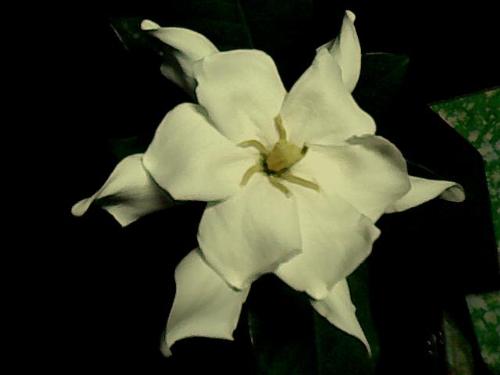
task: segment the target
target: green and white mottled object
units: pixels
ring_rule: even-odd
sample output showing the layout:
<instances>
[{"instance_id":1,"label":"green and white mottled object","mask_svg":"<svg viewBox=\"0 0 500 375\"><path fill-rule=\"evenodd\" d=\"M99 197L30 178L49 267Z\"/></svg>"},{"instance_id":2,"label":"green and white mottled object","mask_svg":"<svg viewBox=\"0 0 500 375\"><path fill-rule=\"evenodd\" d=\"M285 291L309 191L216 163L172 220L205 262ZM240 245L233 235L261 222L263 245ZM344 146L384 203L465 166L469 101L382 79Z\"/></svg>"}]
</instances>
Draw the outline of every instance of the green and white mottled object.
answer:
<instances>
[{"instance_id":1,"label":"green and white mottled object","mask_svg":"<svg viewBox=\"0 0 500 375\"><path fill-rule=\"evenodd\" d=\"M500 259L500 89L494 89L432 105L432 109L436 112L472 144L480 152L485 162L486 175L492 206L492 210L498 253ZM485 361L496 374L500 374L500 292L468 296L467 301L481 348L482 355Z\"/></svg>"}]
</instances>

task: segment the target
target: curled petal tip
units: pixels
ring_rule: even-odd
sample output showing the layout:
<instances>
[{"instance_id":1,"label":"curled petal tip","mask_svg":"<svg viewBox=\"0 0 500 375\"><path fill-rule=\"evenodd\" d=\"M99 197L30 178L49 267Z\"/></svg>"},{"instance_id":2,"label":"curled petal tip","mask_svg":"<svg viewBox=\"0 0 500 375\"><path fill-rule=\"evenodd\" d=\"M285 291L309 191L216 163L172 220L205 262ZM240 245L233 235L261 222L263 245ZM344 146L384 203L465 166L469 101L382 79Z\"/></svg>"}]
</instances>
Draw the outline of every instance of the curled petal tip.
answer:
<instances>
[{"instance_id":1,"label":"curled petal tip","mask_svg":"<svg viewBox=\"0 0 500 375\"><path fill-rule=\"evenodd\" d=\"M452 202L463 202L466 198L464 190L462 186L457 184L452 186L446 190L441 194L441 198Z\"/></svg>"},{"instance_id":2,"label":"curled petal tip","mask_svg":"<svg viewBox=\"0 0 500 375\"><path fill-rule=\"evenodd\" d=\"M160 352L167 358L172 356L172 353L167 343L165 342L160 348Z\"/></svg>"},{"instance_id":3,"label":"curled petal tip","mask_svg":"<svg viewBox=\"0 0 500 375\"><path fill-rule=\"evenodd\" d=\"M417 206L438 197L444 200L458 203L464 201L466 197L463 187L459 184L451 181L441 180L432 180L414 176L409 176L411 184L411 189L407 194L386 209L386 213L405 211L406 210Z\"/></svg>"},{"instance_id":4,"label":"curled petal tip","mask_svg":"<svg viewBox=\"0 0 500 375\"><path fill-rule=\"evenodd\" d=\"M79 217L84 215L92 202L92 199L87 198L80 201L73 205L71 209L71 212L73 216Z\"/></svg>"},{"instance_id":5,"label":"curled petal tip","mask_svg":"<svg viewBox=\"0 0 500 375\"><path fill-rule=\"evenodd\" d=\"M147 31L152 31L157 30L161 27L158 24L150 20L146 19L142 21L140 26L142 30Z\"/></svg>"},{"instance_id":6,"label":"curled petal tip","mask_svg":"<svg viewBox=\"0 0 500 375\"><path fill-rule=\"evenodd\" d=\"M348 10L346 10L346 14L348 18L349 18L351 22L354 22L356 18L356 16L352 11Z\"/></svg>"}]
</instances>

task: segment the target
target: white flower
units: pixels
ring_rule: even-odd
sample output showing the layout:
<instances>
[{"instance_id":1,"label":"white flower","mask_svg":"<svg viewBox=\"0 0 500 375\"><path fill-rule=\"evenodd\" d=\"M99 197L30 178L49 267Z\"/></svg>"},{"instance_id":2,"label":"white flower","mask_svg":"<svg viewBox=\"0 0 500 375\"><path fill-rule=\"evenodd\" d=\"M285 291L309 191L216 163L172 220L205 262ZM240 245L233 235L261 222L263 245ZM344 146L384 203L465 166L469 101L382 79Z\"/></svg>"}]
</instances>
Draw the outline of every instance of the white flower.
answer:
<instances>
[{"instance_id":1,"label":"white flower","mask_svg":"<svg viewBox=\"0 0 500 375\"><path fill-rule=\"evenodd\" d=\"M167 191L177 200L198 200L208 202L199 226L198 237L199 248L195 249L178 265L175 275L177 291L167 325L164 352L169 355L172 343L185 337L202 336L231 339L251 283L263 273L273 272L294 289L308 293L315 309L333 324L369 345L357 320L345 278L369 255L373 243L380 233L374 224L383 213L399 211L413 207L438 196L455 201L464 200L463 192L457 184L447 181L433 181L408 175L404 158L395 146L375 133L375 124L372 118L357 106L351 95L359 76L361 55L352 12L347 12L339 38L319 48L312 64L287 93L272 59L263 52L255 50L239 50L220 52L204 37L192 31L178 28L162 28L147 20L142 26L173 48L177 69L166 65L161 69L165 75L189 91L194 89L199 104L181 104L168 113L160 125L151 144L144 155L134 155L124 159L98 193L74 206L73 213L81 216L94 200L108 196L115 197L113 205L103 205L124 226L143 215L171 204L159 187Z\"/></svg>"}]
</instances>

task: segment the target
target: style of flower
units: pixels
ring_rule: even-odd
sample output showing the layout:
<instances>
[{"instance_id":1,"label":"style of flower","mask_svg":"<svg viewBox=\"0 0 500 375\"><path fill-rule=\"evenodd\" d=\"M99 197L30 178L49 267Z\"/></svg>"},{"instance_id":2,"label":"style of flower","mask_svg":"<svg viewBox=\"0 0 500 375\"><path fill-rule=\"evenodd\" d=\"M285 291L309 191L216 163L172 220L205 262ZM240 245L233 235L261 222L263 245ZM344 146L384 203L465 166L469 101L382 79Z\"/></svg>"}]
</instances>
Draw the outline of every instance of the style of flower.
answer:
<instances>
[{"instance_id":1,"label":"style of flower","mask_svg":"<svg viewBox=\"0 0 500 375\"><path fill-rule=\"evenodd\" d=\"M161 72L196 97L198 104L188 103L180 104L166 115L146 152L124 158L98 193L73 206L74 215L82 215L92 202L106 196L118 197L113 205L103 206L124 226L142 216L172 204L165 196L163 188L176 200L195 200L208 202L199 225L198 248L190 252L177 267L175 274L177 290L167 325L163 351L168 354L173 343L183 338L197 336L231 339L252 282L265 273L273 272L292 288L308 293L314 308L334 325L361 340L369 349L369 345L356 317L346 279L370 253L373 243L381 233L374 224L382 214L407 209L439 196L452 201L464 200L463 190L454 182L429 180L408 175L405 160L397 148L387 140L375 134L375 121L357 105L351 94L359 78L361 55L352 12L347 12L338 38L318 49L314 61L287 93L273 61L265 52L254 50L235 50L221 53L203 36L193 31L179 28L161 28L150 21L143 21L143 28L171 47L177 66L164 65Z\"/></svg>"}]
</instances>

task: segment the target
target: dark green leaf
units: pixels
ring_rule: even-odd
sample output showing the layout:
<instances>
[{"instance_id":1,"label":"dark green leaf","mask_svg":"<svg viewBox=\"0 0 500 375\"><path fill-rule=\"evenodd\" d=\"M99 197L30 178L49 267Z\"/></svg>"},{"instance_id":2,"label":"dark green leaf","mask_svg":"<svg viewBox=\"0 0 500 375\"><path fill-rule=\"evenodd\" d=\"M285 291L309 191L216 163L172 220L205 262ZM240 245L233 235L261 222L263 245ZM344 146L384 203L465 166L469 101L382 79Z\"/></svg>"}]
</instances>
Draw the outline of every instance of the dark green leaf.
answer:
<instances>
[{"instance_id":1,"label":"dark green leaf","mask_svg":"<svg viewBox=\"0 0 500 375\"><path fill-rule=\"evenodd\" d=\"M117 161L121 160L127 156L137 153L142 153L146 150L147 146L143 140L136 136L131 137L116 139L112 139L108 142L112 153L115 157Z\"/></svg>"},{"instance_id":2,"label":"dark green leaf","mask_svg":"<svg viewBox=\"0 0 500 375\"><path fill-rule=\"evenodd\" d=\"M313 375L317 374L317 367L314 343L313 316L313 311L306 296L293 290L274 276L264 276L254 283L248 301L248 319L251 339L254 347L254 353L257 364L257 375L297 375L308 374Z\"/></svg>"},{"instance_id":3,"label":"dark green leaf","mask_svg":"<svg viewBox=\"0 0 500 375\"><path fill-rule=\"evenodd\" d=\"M201 33L207 37L222 51L231 49L252 48L263 50L272 56L277 65L285 85L290 87L311 62L318 46L334 38L338 31L344 12L342 4L331 5L321 1L305 0L298 0L291 2L287 0L183 0L165 4L162 8L162 12L131 18L117 18L112 20L112 26L125 48L132 52L159 56L163 59L168 51L144 31L139 30L141 19L149 18L163 26L186 27Z\"/></svg>"},{"instance_id":4,"label":"dark green leaf","mask_svg":"<svg viewBox=\"0 0 500 375\"><path fill-rule=\"evenodd\" d=\"M352 274L348 278L348 282L350 287L351 297L357 309L356 314L361 325L370 344L372 352L372 357L370 358L363 344L358 340L333 326L319 314L315 313L314 319L315 342L317 354L318 372L319 375L343 374L354 375L368 375L374 373L374 364L378 358L379 350L379 346L377 337L370 310L370 301L367 269L367 265L363 264Z\"/></svg>"},{"instance_id":5,"label":"dark green leaf","mask_svg":"<svg viewBox=\"0 0 500 375\"><path fill-rule=\"evenodd\" d=\"M255 282L248 300L248 321L259 375L329 375L333 374L366 375L373 374L375 360L378 356L379 348L374 326L371 318L366 266L363 265L347 279L350 285L352 298L357 308L357 315L371 345L373 356L370 358L363 344L357 339L336 328L314 310L305 294L293 290L273 276L264 277Z\"/></svg>"},{"instance_id":6,"label":"dark green leaf","mask_svg":"<svg viewBox=\"0 0 500 375\"><path fill-rule=\"evenodd\" d=\"M246 21L245 15L239 1L231 0L191 0L176 3L174 9L165 9L165 15L154 15L150 17L163 26L170 26L185 27L201 33L215 43L220 50L226 50L240 48L253 48L252 37ZM146 17L113 18L111 25L126 49L133 52L147 53L148 50L161 57L165 54L166 49L161 43L140 28L141 21Z\"/></svg>"},{"instance_id":7,"label":"dark green leaf","mask_svg":"<svg viewBox=\"0 0 500 375\"><path fill-rule=\"evenodd\" d=\"M408 56L402 54L382 53L370 53L363 56L362 61L361 74L359 82L353 94L363 109L372 114L382 114L390 109L390 105L402 90L409 62Z\"/></svg>"}]
</instances>

